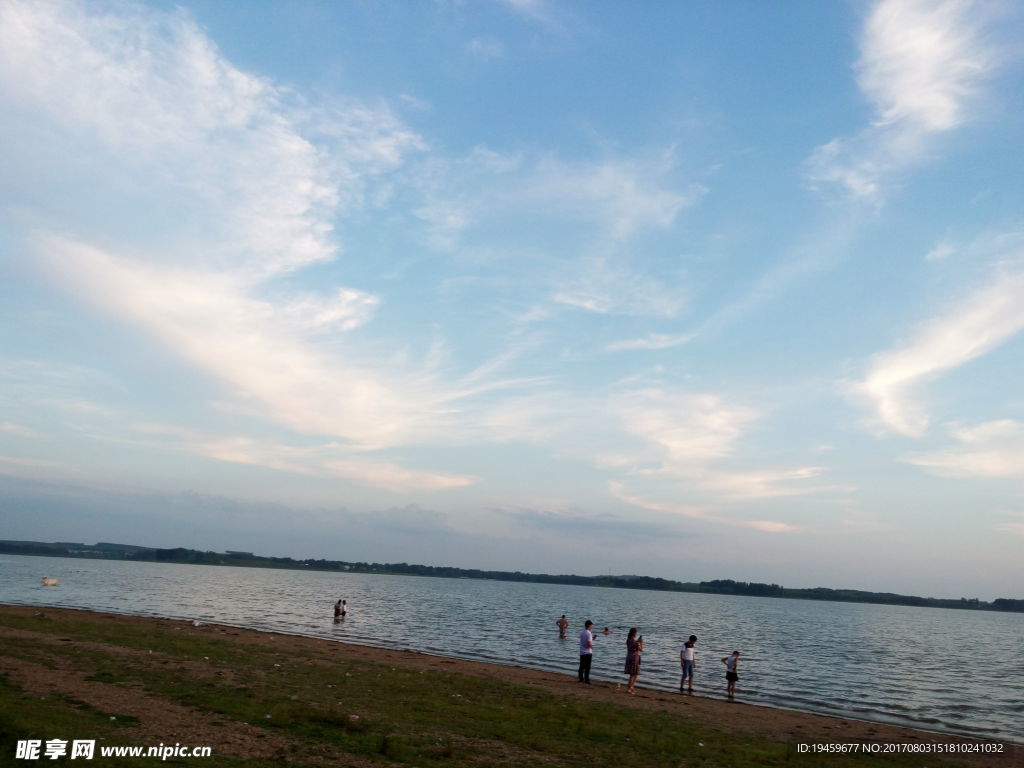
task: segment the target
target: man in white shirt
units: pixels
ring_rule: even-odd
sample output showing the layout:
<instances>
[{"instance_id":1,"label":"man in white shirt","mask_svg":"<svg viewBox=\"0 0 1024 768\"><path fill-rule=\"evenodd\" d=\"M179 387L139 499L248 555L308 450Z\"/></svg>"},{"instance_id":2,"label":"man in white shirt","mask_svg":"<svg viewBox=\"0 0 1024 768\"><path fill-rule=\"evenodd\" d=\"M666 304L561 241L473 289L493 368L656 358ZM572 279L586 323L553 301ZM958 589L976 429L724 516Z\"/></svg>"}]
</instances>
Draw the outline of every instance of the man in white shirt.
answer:
<instances>
[{"instance_id":1,"label":"man in white shirt","mask_svg":"<svg viewBox=\"0 0 1024 768\"><path fill-rule=\"evenodd\" d=\"M585 627L581 632L579 637L580 655L580 661L578 675L578 681L581 683L590 684L590 672L593 655L593 635L591 629L594 623L588 619L585 623Z\"/></svg>"}]
</instances>

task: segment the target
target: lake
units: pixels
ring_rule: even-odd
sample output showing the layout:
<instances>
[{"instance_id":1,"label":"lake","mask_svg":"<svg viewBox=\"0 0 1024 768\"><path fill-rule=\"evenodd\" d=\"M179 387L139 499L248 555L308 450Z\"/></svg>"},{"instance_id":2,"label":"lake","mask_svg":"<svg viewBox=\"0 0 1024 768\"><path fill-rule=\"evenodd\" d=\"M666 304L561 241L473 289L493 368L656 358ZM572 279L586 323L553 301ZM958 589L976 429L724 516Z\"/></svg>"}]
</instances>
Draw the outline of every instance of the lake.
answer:
<instances>
[{"instance_id":1,"label":"lake","mask_svg":"<svg viewBox=\"0 0 1024 768\"><path fill-rule=\"evenodd\" d=\"M1024 614L824 602L493 581L0 555L0 602L71 607L120 613L205 621L575 674L578 658L576 638L585 618L612 630L611 636L596 635L592 679L622 683L627 628L637 626L646 639L639 685L664 690L678 689L679 647L690 634L698 635L695 688L698 695L725 698L723 657L736 649L742 653L738 699L752 703L889 723L1024 744ZM333 622L333 603L342 597L349 601L349 616L338 625ZM554 620L563 613L572 621L568 640L559 640ZM59 587L41 587L44 575L60 579Z\"/></svg>"}]
</instances>

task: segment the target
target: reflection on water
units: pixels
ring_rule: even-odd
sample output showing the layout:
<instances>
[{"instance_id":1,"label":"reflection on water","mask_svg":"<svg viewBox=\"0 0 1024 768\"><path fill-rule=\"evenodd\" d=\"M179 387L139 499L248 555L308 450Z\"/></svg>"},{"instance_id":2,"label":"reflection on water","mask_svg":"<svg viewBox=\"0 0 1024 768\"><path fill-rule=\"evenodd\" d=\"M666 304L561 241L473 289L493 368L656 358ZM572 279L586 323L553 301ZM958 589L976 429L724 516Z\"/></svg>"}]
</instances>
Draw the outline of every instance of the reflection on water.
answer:
<instances>
[{"instance_id":1,"label":"reflection on water","mask_svg":"<svg viewBox=\"0 0 1024 768\"><path fill-rule=\"evenodd\" d=\"M596 637L593 679L624 682L625 632L635 625L646 638L640 685L672 691L678 687L678 647L692 633L698 636L695 687L699 695L725 696L724 668L719 659L734 650L742 651L739 698L761 704L828 713L1016 742L1024 742L1024 615L663 592L507 582L29 557L0 555L0 602L77 607L125 613L200 620L573 673L578 660L575 637L587 617L614 634ZM554 620L565 612L572 623L568 640L560 641ZM333 603L340 598L348 599L348 617L340 624L333 621ZM60 587L40 587L41 576L58 577Z\"/></svg>"}]
</instances>

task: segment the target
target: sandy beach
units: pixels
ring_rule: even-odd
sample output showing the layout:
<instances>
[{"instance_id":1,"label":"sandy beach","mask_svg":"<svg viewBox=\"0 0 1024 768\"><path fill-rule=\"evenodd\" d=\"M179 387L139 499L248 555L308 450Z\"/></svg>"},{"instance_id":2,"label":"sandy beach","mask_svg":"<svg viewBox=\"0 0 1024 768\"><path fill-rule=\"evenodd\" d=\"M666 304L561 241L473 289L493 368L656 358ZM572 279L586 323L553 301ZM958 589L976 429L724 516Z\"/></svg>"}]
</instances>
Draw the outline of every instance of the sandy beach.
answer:
<instances>
[{"instance_id":1,"label":"sandy beach","mask_svg":"<svg viewBox=\"0 0 1024 768\"><path fill-rule=\"evenodd\" d=\"M196 626L184 621L27 606L3 606L0 611L13 617L32 617L42 613L48 622L94 617L115 625L141 627L156 625L198 637L211 637L251 647L306 654L328 663L335 658L416 670L434 670L535 687L555 695L579 700L606 702L641 711L668 713L720 730L751 734L792 745L829 743L868 744L981 744L963 737L838 717L832 717L746 704L742 699L742 688L737 702L663 692L640 688L635 696L629 696L616 683L596 682L590 686L579 685L574 677L529 669L350 644L326 640L210 624ZM168 724L175 721L192 742L213 744L216 748L229 753L251 749L254 741L244 732L210 727L204 714L179 707L171 716L166 703L135 689L107 685L69 675L62 669L34 664L4 653L0 658L0 672L28 693L42 695L53 692L73 693L76 697L129 713L138 720L138 739L168 741L179 734L168 731ZM967 753L958 755L955 760L977 766L1024 766L1022 747L1006 744L1000 753ZM83 642L0 625L0 639L60 644L67 648ZM619 669L620 658L596 658L595 673ZM107 645L102 651L136 655L137 650Z\"/></svg>"}]
</instances>

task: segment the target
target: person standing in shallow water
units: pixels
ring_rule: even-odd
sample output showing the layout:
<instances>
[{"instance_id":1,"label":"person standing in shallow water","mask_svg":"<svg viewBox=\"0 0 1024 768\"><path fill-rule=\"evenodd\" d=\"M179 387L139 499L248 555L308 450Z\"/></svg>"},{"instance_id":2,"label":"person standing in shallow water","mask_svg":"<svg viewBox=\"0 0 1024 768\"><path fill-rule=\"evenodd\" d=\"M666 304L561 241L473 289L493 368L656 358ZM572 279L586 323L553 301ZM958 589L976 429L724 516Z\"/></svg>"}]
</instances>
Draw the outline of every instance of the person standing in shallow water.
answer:
<instances>
[{"instance_id":1,"label":"person standing in shallow water","mask_svg":"<svg viewBox=\"0 0 1024 768\"><path fill-rule=\"evenodd\" d=\"M559 629L559 639L566 639L567 635L567 630L569 626L569 622L564 613L560 618L556 620L555 624Z\"/></svg>"},{"instance_id":2,"label":"person standing in shallow water","mask_svg":"<svg viewBox=\"0 0 1024 768\"><path fill-rule=\"evenodd\" d=\"M627 652L624 671L629 677L626 692L630 694L635 694L635 686L640 670L641 658L641 654L643 650L643 636L637 637L638 629L634 627L629 630L626 642Z\"/></svg>"},{"instance_id":3,"label":"person standing in shallow water","mask_svg":"<svg viewBox=\"0 0 1024 768\"><path fill-rule=\"evenodd\" d=\"M734 699L736 684L738 680L738 667L740 652L735 650L730 656L723 657L722 661L726 666L727 692L728 699Z\"/></svg>"},{"instance_id":4,"label":"person standing in shallow water","mask_svg":"<svg viewBox=\"0 0 1024 768\"><path fill-rule=\"evenodd\" d=\"M684 688L688 687L688 692L693 694L693 675L695 664L695 646L697 639L696 635L691 635L680 651L681 672L680 693L684 693Z\"/></svg>"},{"instance_id":5,"label":"person standing in shallow water","mask_svg":"<svg viewBox=\"0 0 1024 768\"><path fill-rule=\"evenodd\" d=\"M589 620L586 620L584 629L580 632L579 641L579 645L580 661L578 673L578 681L581 683L590 684L590 673L593 655L593 635L591 629L593 622Z\"/></svg>"},{"instance_id":6,"label":"person standing in shallow water","mask_svg":"<svg viewBox=\"0 0 1024 768\"><path fill-rule=\"evenodd\" d=\"M335 622L340 622L342 615L342 601L338 600L334 606L334 618Z\"/></svg>"}]
</instances>

